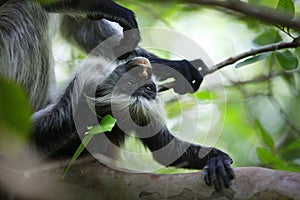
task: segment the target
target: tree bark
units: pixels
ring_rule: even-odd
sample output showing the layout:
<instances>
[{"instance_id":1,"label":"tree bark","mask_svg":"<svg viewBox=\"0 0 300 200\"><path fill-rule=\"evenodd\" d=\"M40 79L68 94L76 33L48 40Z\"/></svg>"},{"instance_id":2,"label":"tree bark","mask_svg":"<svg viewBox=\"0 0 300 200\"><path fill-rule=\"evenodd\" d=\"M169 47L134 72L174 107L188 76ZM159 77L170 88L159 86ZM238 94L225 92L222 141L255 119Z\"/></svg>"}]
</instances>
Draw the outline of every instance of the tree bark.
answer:
<instances>
[{"instance_id":1,"label":"tree bark","mask_svg":"<svg viewBox=\"0 0 300 200\"><path fill-rule=\"evenodd\" d=\"M145 173L132 173L120 171L110 168L92 159L83 159L74 164L63 181L61 177L66 162L47 163L36 168L20 171L7 166L1 165L0 176L0 198L4 199L7 197L17 197L17 199L114 199L130 200L139 199L176 199L180 200L184 199L300 199L300 173L274 170L257 167L251 167L235 168L235 178L228 189L223 188L221 192L216 192L212 186L208 186L204 183L202 171L191 173L164 175Z\"/></svg>"}]
</instances>

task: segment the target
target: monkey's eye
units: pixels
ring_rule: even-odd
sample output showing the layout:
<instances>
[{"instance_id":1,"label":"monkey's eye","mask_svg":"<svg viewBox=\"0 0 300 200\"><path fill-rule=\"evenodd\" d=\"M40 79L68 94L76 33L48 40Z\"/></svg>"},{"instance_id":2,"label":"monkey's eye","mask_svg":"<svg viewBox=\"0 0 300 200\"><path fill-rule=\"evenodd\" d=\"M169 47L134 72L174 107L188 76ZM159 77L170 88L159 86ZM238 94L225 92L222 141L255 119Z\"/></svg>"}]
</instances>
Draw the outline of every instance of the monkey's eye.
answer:
<instances>
[{"instance_id":1,"label":"monkey's eye","mask_svg":"<svg viewBox=\"0 0 300 200\"><path fill-rule=\"evenodd\" d=\"M155 91L155 88L151 85L146 85L145 88L146 90L151 92Z\"/></svg>"},{"instance_id":2,"label":"monkey's eye","mask_svg":"<svg viewBox=\"0 0 300 200\"><path fill-rule=\"evenodd\" d=\"M133 81L129 80L125 82L125 86L128 88L132 88L135 87L136 83Z\"/></svg>"}]
</instances>

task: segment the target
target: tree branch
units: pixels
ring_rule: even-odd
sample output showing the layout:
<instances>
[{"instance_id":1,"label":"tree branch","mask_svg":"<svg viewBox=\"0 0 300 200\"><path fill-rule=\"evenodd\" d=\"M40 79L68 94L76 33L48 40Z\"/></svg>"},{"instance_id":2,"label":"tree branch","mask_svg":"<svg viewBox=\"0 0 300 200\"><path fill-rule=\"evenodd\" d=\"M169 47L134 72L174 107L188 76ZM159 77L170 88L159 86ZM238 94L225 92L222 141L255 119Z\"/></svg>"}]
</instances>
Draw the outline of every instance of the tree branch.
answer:
<instances>
[{"instance_id":1,"label":"tree branch","mask_svg":"<svg viewBox=\"0 0 300 200\"><path fill-rule=\"evenodd\" d=\"M50 165L42 166L33 170L28 170L18 173L10 167L5 168L1 168L0 175L0 191L4 188L21 199L107 199L120 199L124 200L145 199L216 199L220 198L225 199L300 199L300 174L291 172L279 171L256 167L238 168L234 169L235 173L235 178L232 182L230 188L217 192L212 187L205 185L202 171L193 173L162 175L147 173L138 173L118 171L108 167L94 160L88 159L86 160L79 160L74 164L63 182L60 179L65 163L61 163L57 165Z\"/></svg>"},{"instance_id":2,"label":"tree branch","mask_svg":"<svg viewBox=\"0 0 300 200\"><path fill-rule=\"evenodd\" d=\"M253 49L229 58L215 65L208 69L203 72L201 72L204 76L215 72L216 71L225 67L226 66L233 64L242 59L259 54L272 51L281 50L279 49L295 48L300 46L300 38L295 38L293 41L289 42L282 42L268 45Z\"/></svg>"},{"instance_id":3,"label":"tree branch","mask_svg":"<svg viewBox=\"0 0 300 200\"><path fill-rule=\"evenodd\" d=\"M260 21L278 25L283 27L287 27L292 28L298 30L300 30L300 20L298 19L291 20L290 17L282 13L271 8L256 5L243 2L239 0L228 0L224 1L216 0L182 0L182 2L186 3L188 2L201 5L211 6L215 6L232 10L247 16L248 17L256 18Z\"/></svg>"}]
</instances>

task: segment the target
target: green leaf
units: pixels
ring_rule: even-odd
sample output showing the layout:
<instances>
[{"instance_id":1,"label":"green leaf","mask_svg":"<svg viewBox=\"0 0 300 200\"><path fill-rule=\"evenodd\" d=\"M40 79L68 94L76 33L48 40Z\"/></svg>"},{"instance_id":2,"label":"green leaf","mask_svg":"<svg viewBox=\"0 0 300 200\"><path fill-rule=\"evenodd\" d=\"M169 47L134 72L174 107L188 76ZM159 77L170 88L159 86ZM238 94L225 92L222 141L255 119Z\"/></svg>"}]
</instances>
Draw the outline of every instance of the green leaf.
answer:
<instances>
[{"instance_id":1,"label":"green leaf","mask_svg":"<svg viewBox=\"0 0 300 200\"><path fill-rule=\"evenodd\" d=\"M282 160L275 155L275 154L268 150L263 148L258 147L256 150L258 158L259 158L259 160L265 164L271 164L278 163L282 163Z\"/></svg>"},{"instance_id":2,"label":"green leaf","mask_svg":"<svg viewBox=\"0 0 300 200\"><path fill-rule=\"evenodd\" d=\"M241 62L237 63L235 67L237 68L251 64L255 63L256 62L260 61L271 55L271 52L269 52L267 53L262 54L255 56L254 56L245 60Z\"/></svg>"},{"instance_id":3,"label":"green leaf","mask_svg":"<svg viewBox=\"0 0 300 200\"><path fill-rule=\"evenodd\" d=\"M99 125L91 127L88 127L88 131L84 134L86 135L91 134L89 135L93 135L105 132L110 132L115 125L116 121L117 120L110 115L106 115L101 121Z\"/></svg>"},{"instance_id":4,"label":"green leaf","mask_svg":"<svg viewBox=\"0 0 300 200\"><path fill-rule=\"evenodd\" d=\"M298 60L296 56L291 51L287 50L283 51L285 52L276 52L276 57L279 63L284 70L289 70L296 69L298 66Z\"/></svg>"},{"instance_id":5,"label":"green leaf","mask_svg":"<svg viewBox=\"0 0 300 200\"><path fill-rule=\"evenodd\" d=\"M265 130L262 126L260 122L256 121L258 122L256 123L258 126L262 137L264 142L270 149L271 150L273 151L274 149L274 142L272 138Z\"/></svg>"},{"instance_id":6,"label":"green leaf","mask_svg":"<svg viewBox=\"0 0 300 200\"><path fill-rule=\"evenodd\" d=\"M296 139L296 140L292 142L287 146L286 147L287 150L293 150L300 149L300 138Z\"/></svg>"},{"instance_id":7,"label":"green leaf","mask_svg":"<svg viewBox=\"0 0 300 200\"><path fill-rule=\"evenodd\" d=\"M253 41L253 43L258 45L261 46L267 45L269 44L276 43L282 41L282 37L280 36L278 31L273 29L268 31L264 33L263 33L256 37Z\"/></svg>"},{"instance_id":8,"label":"green leaf","mask_svg":"<svg viewBox=\"0 0 300 200\"><path fill-rule=\"evenodd\" d=\"M286 14L289 19L293 19L295 15L295 8L293 0L279 0L278 4L277 5L277 11L281 12L285 14Z\"/></svg>"},{"instance_id":9,"label":"green leaf","mask_svg":"<svg viewBox=\"0 0 300 200\"><path fill-rule=\"evenodd\" d=\"M30 117L31 113L30 109L29 102L25 93L22 88L17 85L16 84L0 78L0 124L5 123L10 125L14 128L20 133L23 133L28 131L30 127Z\"/></svg>"},{"instance_id":10,"label":"green leaf","mask_svg":"<svg viewBox=\"0 0 300 200\"><path fill-rule=\"evenodd\" d=\"M12 82L9 82L8 80L0 78L0 152L2 151L6 153L14 153L20 149L25 143L28 139L29 136L31 123L30 120L31 111L28 99L25 93L21 87Z\"/></svg>"},{"instance_id":11,"label":"green leaf","mask_svg":"<svg viewBox=\"0 0 300 200\"><path fill-rule=\"evenodd\" d=\"M72 157L71 161L68 164L65 168L62 175L62 178L63 180L70 169L71 167L81 154L90 141L94 135L87 135L83 138L82 142Z\"/></svg>"},{"instance_id":12,"label":"green leaf","mask_svg":"<svg viewBox=\"0 0 300 200\"><path fill-rule=\"evenodd\" d=\"M63 180L69 170L73 164L78 158L90 141L95 134L103 133L106 132L110 132L115 125L116 121L117 120L110 115L106 115L106 116L102 118L99 125L87 128L88 130L85 134L85 136L82 141L82 142L72 157L71 161L70 161L66 167L63 172L62 176Z\"/></svg>"},{"instance_id":13,"label":"green leaf","mask_svg":"<svg viewBox=\"0 0 300 200\"><path fill-rule=\"evenodd\" d=\"M300 138L298 138L287 145L282 147L280 150L281 155L286 159L292 159L299 158L300 146Z\"/></svg>"}]
</instances>

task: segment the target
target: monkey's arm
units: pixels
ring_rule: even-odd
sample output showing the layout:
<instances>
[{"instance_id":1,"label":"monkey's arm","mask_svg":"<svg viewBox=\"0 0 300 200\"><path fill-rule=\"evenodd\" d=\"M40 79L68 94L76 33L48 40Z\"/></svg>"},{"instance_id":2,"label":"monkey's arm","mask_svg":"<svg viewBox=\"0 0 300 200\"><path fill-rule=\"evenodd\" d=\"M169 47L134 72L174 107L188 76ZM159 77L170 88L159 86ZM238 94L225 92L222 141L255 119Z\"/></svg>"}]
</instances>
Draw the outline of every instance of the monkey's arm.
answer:
<instances>
[{"instance_id":1,"label":"monkey's arm","mask_svg":"<svg viewBox=\"0 0 300 200\"><path fill-rule=\"evenodd\" d=\"M225 187L229 187L230 181L235 176L231 167L232 159L225 153L215 148L201 147L203 146L182 141L172 135L167 128L163 128L160 132L150 137L141 139L144 145L146 145L151 151L155 160L162 164L166 166L173 166L182 168L197 169L204 169L205 175L205 182L209 185L214 184L216 190L221 190L221 182L218 178L218 174L222 179Z\"/></svg>"},{"instance_id":2,"label":"monkey's arm","mask_svg":"<svg viewBox=\"0 0 300 200\"><path fill-rule=\"evenodd\" d=\"M203 79L198 67L206 67L204 63L200 59L190 62L186 60L177 60L175 61L159 58L153 54L152 54L141 48L137 47L134 52L132 52L133 56L140 56L147 57L150 61L153 67L153 72L160 80L164 80L171 77L175 78L175 83L169 86L170 88L174 88L175 92L181 94L198 90ZM69 42L80 48L87 53L89 53L99 44L105 40L109 38L113 39L116 44L119 44L120 38L111 36L116 36L119 32L112 24L107 21L103 20L98 20L96 21L85 18L75 18L68 16L64 16L60 27L63 37Z\"/></svg>"},{"instance_id":3,"label":"monkey's arm","mask_svg":"<svg viewBox=\"0 0 300 200\"><path fill-rule=\"evenodd\" d=\"M50 3L41 3L46 10L50 12L56 12L70 15L81 16L87 16L89 19L96 20L106 19L113 22L117 22L123 29L123 33L128 30L133 30L128 34L124 34L122 39L116 44L116 48L123 48L128 51L132 51L137 45L140 41L140 35L137 22L134 13L130 10L126 8L119 5L111 0L59 0L55 0ZM89 31L93 34L94 29L87 28ZM88 37L90 36L84 35L82 37ZM100 34L100 38L102 37ZM97 45L98 43L94 44Z\"/></svg>"},{"instance_id":4,"label":"monkey's arm","mask_svg":"<svg viewBox=\"0 0 300 200\"><path fill-rule=\"evenodd\" d=\"M69 156L73 155L76 150L76 148L80 145L81 141L77 134L76 130L72 116L73 116L72 102L71 100L73 95L74 79L68 86L63 94L60 98L57 103L52 104L37 112L32 116L33 123L32 134L32 139L33 145L40 154L41 156L46 158L51 157L56 157Z\"/></svg>"},{"instance_id":5,"label":"monkey's arm","mask_svg":"<svg viewBox=\"0 0 300 200\"><path fill-rule=\"evenodd\" d=\"M199 69L207 69L207 67L201 59L197 59L192 61L182 60L169 60L160 58L153 54L143 49L138 47L134 52L138 56L142 56L148 58L151 63L153 72L159 80L164 80L168 78L174 78L175 81L167 85L165 85L165 89L174 88L174 91L180 94L192 93L198 90L203 80L203 77ZM160 91L164 90L164 89L160 89Z\"/></svg>"}]
</instances>

